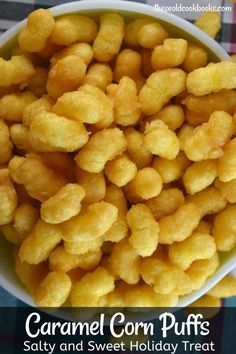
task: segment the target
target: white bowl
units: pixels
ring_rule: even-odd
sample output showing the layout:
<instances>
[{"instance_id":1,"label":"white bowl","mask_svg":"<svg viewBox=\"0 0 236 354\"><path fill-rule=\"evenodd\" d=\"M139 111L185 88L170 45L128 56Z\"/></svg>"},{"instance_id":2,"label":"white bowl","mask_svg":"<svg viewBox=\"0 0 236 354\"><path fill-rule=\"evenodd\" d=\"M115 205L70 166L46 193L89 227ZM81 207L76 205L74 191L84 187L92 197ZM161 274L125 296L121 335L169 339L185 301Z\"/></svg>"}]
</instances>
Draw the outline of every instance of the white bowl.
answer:
<instances>
[{"instance_id":1,"label":"white bowl","mask_svg":"<svg viewBox=\"0 0 236 354\"><path fill-rule=\"evenodd\" d=\"M53 15L58 16L63 14L74 13L88 14L96 17L101 13L105 11L114 11L120 13L129 19L142 16L150 16L159 20L172 35L176 37L182 37L198 43L208 51L209 57L212 61L226 60L230 60L229 56L219 44L195 26L185 20L166 12L155 12L154 7L133 2L112 0L102 1L79 1L68 3L51 8ZM17 298L31 306L35 306L31 297L18 281L14 270L11 246L0 236L0 285ZM236 250L221 256L221 266L218 271L214 274L200 290L196 291L189 295L182 298L179 302L178 306L187 306L204 294L236 266ZM11 49L16 43L16 38L21 29L25 26L26 19L10 29L0 37L0 55L7 57Z\"/></svg>"}]
</instances>

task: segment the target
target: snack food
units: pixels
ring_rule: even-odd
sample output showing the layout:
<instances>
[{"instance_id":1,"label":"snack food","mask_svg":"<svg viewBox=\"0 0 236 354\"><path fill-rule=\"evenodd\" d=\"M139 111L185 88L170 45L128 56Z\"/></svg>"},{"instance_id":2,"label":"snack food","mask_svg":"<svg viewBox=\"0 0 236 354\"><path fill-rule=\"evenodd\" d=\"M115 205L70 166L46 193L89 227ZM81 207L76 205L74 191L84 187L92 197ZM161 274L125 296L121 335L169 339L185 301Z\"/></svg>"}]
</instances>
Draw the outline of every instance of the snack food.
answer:
<instances>
[{"instance_id":1,"label":"snack food","mask_svg":"<svg viewBox=\"0 0 236 354\"><path fill-rule=\"evenodd\" d=\"M66 303L74 307L93 306L175 306L178 298L200 288L219 266L219 252L232 250L236 243L235 214L236 145L235 140L236 83L235 78L236 66L235 62L208 63L205 50L183 38L171 38L171 34L155 19L139 18L127 23L121 15L114 13L102 13L99 28L92 18L75 14L63 15L54 20L49 10L38 10L30 15L28 23L19 36L19 47L14 50L17 55L7 60L0 58L0 147L0 222L2 235L14 245L14 256L16 272L20 280L33 296L37 305L58 307ZM234 282L231 289L223 291L220 286L212 290L212 296L234 292Z\"/></svg>"},{"instance_id":2,"label":"snack food","mask_svg":"<svg viewBox=\"0 0 236 354\"><path fill-rule=\"evenodd\" d=\"M220 13L218 12L211 11L203 13L195 22L195 25L201 29L212 37L215 38L221 27L221 22Z\"/></svg>"}]
</instances>

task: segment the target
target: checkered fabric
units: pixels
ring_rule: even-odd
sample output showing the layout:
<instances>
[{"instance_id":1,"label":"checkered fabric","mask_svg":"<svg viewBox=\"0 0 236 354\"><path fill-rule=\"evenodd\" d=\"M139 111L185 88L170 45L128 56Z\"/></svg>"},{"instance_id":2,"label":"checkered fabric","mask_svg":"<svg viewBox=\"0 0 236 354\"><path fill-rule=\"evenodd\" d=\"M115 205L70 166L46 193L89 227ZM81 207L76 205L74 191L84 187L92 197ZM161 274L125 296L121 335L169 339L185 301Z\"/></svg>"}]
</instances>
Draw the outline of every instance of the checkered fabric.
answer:
<instances>
[{"instance_id":1,"label":"checkered fabric","mask_svg":"<svg viewBox=\"0 0 236 354\"><path fill-rule=\"evenodd\" d=\"M178 5L187 6L197 5L201 6L205 6L209 5L214 6L230 7L230 10L226 11L221 11L222 23L222 28L218 36L217 41L230 53L236 53L236 4L227 0L130 0L135 2L146 3L152 6L158 4L161 6L174 6ZM27 17L29 13L38 8L46 8L72 1L70 0L0 0L0 34L4 32L19 21ZM16 299L6 292L0 287L0 307L20 306L24 306L21 302ZM192 22L200 15L200 12L186 11L176 12L173 8L173 13L186 19ZM236 306L236 297L226 301L227 306Z\"/></svg>"}]
</instances>

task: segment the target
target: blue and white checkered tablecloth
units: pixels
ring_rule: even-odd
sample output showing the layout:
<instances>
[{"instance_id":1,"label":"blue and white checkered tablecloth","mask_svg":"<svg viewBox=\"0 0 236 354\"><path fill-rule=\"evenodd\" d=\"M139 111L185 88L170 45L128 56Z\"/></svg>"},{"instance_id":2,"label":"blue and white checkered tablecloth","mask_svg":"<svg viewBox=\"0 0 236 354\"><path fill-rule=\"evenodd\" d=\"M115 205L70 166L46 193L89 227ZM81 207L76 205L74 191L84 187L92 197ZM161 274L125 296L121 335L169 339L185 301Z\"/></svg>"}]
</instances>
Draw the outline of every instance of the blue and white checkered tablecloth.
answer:
<instances>
[{"instance_id":1,"label":"blue and white checkered tablecloth","mask_svg":"<svg viewBox=\"0 0 236 354\"><path fill-rule=\"evenodd\" d=\"M234 4L228 0L153 0L129 0L135 2L146 3L152 6L158 4L161 6L172 6L182 4L182 6L189 6L194 5L204 6L209 4L213 6L224 6L231 7L231 11L221 12L222 20L222 28L217 39L226 50L231 53L236 53L236 3ZM19 21L25 18L31 12L36 9L41 7L46 8L68 2L72 0L0 0L0 34L4 32ZM2 288L0 286L0 306L5 307L11 307L24 306L24 304L11 295ZM176 14L188 20L193 21L199 16L199 12L191 12L179 12ZM232 306L236 307L236 297L224 301L226 306ZM173 8L173 12L175 12Z\"/></svg>"}]
</instances>

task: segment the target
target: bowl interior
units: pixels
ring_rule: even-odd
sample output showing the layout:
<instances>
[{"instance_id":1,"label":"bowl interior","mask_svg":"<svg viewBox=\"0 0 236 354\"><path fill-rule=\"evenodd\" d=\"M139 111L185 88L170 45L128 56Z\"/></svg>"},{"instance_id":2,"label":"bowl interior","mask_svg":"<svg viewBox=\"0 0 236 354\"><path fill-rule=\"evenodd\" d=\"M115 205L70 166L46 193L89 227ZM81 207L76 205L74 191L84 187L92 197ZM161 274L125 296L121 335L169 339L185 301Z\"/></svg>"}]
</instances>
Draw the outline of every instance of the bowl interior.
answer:
<instances>
[{"instance_id":1,"label":"bowl interior","mask_svg":"<svg viewBox=\"0 0 236 354\"><path fill-rule=\"evenodd\" d=\"M155 12L151 6L130 2L119 2L112 0L108 2L106 1L75 2L57 6L51 9L55 17L59 16L66 13L82 13L93 17L98 22L100 14L105 11L113 11L118 12L123 15L126 21L142 16L158 19L173 37L179 37L184 38L203 47L207 52L209 57L209 61L217 62L221 60L229 60L230 58L223 48L206 34L188 22L171 14ZM15 274L12 253L12 246L2 237L0 237L0 285L19 299L31 306L35 306L31 297L19 282ZM189 295L182 298L179 303L179 306L186 306L208 291L211 287L225 275L230 272L236 263L236 250L220 255L221 262L221 266L214 276L210 278L206 284L200 290L196 291ZM25 24L24 20L5 33L0 38L0 57L9 58L11 50L17 43L17 35Z\"/></svg>"}]
</instances>

